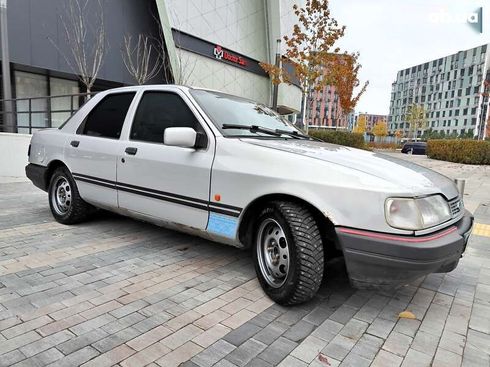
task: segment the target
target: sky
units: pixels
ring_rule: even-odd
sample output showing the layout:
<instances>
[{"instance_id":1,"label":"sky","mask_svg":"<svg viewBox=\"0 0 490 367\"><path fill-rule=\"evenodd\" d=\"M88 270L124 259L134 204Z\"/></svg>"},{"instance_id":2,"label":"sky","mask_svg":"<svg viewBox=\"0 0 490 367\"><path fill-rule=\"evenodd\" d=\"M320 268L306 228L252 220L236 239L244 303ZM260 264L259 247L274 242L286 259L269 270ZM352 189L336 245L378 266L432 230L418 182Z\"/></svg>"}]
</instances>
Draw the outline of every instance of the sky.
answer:
<instances>
[{"instance_id":1,"label":"sky","mask_svg":"<svg viewBox=\"0 0 490 367\"><path fill-rule=\"evenodd\" d=\"M360 52L360 62L362 66L360 77L361 81L369 80L370 84L367 91L362 97L356 108L356 112L364 112L376 114L388 114L390 100L391 84L395 81L397 71L412 66L468 49L490 42L490 2L477 0L330 0L331 15L342 25L347 27L345 35L337 44L344 50ZM476 32L466 20L481 6L483 9L483 33Z\"/></svg>"}]
</instances>

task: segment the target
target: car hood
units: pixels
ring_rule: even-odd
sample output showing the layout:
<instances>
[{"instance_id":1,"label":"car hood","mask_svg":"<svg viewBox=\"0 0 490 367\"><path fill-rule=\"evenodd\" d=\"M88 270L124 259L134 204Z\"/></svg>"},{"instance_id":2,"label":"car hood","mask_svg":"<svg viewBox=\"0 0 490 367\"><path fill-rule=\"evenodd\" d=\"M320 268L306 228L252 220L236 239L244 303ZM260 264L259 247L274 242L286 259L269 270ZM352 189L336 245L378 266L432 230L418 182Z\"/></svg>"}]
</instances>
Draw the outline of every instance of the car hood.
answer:
<instances>
[{"instance_id":1,"label":"car hood","mask_svg":"<svg viewBox=\"0 0 490 367\"><path fill-rule=\"evenodd\" d=\"M343 166L377 177L416 194L441 193L449 200L459 195L457 189L451 179L436 172L411 162L380 153L367 151L333 144L306 140L274 140L242 139L246 143L299 155Z\"/></svg>"}]
</instances>

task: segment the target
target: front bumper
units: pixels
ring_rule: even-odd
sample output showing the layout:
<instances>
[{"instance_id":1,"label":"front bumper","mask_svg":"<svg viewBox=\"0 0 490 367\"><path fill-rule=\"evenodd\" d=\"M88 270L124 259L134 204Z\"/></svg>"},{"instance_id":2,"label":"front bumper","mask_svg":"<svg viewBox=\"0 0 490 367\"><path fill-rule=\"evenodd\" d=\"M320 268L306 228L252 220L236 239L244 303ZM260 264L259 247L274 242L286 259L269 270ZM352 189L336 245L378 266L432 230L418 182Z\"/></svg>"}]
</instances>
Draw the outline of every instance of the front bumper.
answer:
<instances>
[{"instance_id":1,"label":"front bumper","mask_svg":"<svg viewBox=\"0 0 490 367\"><path fill-rule=\"evenodd\" d=\"M473 224L473 217L470 212L466 211L461 220L448 228L425 236L399 236L340 227L336 228L337 235L343 251L348 274L352 284L358 288L387 289L406 284L422 276L432 273L452 271L457 265L465 249Z\"/></svg>"}]
</instances>

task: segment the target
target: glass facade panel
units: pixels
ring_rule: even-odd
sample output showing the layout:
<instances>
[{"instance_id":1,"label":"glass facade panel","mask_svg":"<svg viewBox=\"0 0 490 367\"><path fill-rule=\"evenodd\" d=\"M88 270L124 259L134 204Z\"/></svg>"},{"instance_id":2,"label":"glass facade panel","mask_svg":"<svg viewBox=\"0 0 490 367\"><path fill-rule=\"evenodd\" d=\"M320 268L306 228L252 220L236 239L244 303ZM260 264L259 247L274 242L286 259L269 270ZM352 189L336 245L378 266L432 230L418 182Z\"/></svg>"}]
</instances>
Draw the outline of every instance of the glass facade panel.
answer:
<instances>
[{"instance_id":1,"label":"glass facade panel","mask_svg":"<svg viewBox=\"0 0 490 367\"><path fill-rule=\"evenodd\" d=\"M51 113L52 127L58 127L69 118L71 117L72 113L79 108L79 97L67 96L65 97L57 97L51 99ZM50 89L52 97L53 96L80 94L78 81L68 80L54 77L50 77Z\"/></svg>"},{"instance_id":2,"label":"glass facade panel","mask_svg":"<svg viewBox=\"0 0 490 367\"><path fill-rule=\"evenodd\" d=\"M47 106L46 99L33 99L29 104L29 100L25 100L17 101L16 105L17 113L17 125L20 127L18 132L25 132L25 129L20 128L37 127L47 127L48 125L47 112L46 114ZM15 71L15 76L16 98L35 97L43 97L48 95L48 85L46 76L30 73L18 71ZM29 111L38 111L29 115Z\"/></svg>"}]
</instances>

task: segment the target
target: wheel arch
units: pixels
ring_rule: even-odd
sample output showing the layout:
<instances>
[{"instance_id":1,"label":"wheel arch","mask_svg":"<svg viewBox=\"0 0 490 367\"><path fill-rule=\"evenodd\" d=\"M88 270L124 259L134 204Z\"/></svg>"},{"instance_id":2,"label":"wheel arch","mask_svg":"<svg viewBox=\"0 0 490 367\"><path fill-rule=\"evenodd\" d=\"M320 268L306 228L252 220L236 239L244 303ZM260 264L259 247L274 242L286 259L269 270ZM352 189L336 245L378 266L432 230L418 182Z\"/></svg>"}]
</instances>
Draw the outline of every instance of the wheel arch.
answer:
<instances>
[{"instance_id":1,"label":"wheel arch","mask_svg":"<svg viewBox=\"0 0 490 367\"><path fill-rule=\"evenodd\" d=\"M51 178L55 170L60 167L65 167L68 169L67 165L65 163L58 159L52 159L47 166L46 172L45 174L46 190L48 189Z\"/></svg>"},{"instance_id":2,"label":"wheel arch","mask_svg":"<svg viewBox=\"0 0 490 367\"><path fill-rule=\"evenodd\" d=\"M288 201L302 204L310 210L314 217L320 230L322 236L322 240L324 244L324 250L327 257L333 257L339 254L338 251L340 250L333 220L314 205L303 199L293 195L276 193L264 195L257 198L247 205L241 217L238 230L238 238L245 248L251 248L254 230L254 223L260 211L264 206L273 201Z\"/></svg>"}]
</instances>

